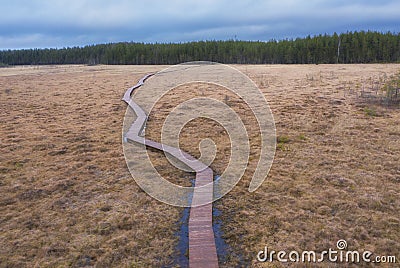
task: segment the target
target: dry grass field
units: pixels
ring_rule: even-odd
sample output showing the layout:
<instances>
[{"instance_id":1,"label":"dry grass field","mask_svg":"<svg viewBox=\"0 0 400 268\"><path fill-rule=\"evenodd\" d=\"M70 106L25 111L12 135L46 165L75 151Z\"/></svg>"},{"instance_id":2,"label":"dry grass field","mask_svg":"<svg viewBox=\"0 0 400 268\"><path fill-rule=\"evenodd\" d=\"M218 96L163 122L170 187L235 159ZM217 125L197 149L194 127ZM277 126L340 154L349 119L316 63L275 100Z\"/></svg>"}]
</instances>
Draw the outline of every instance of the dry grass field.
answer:
<instances>
[{"instance_id":1,"label":"dry grass field","mask_svg":"<svg viewBox=\"0 0 400 268\"><path fill-rule=\"evenodd\" d=\"M122 123L127 106L120 100L126 89L147 73L162 70L164 66L42 66L0 68L0 267L157 267L173 265L178 239L176 234L182 210L154 200L138 187L126 167L121 142ZM400 261L400 109L376 104L360 96L363 91L400 70L400 65L242 65L234 66L250 77L266 96L274 116L278 138L276 156L267 180L255 193L248 193L247 188L256 165L259 140L252 115L241 101L225 92L220 93L202 88L179 87L158 104L150 115L145 135L159 141L159 125L170 109L184 99L199 95L209 95L227 102L243 119L250 134L251 152L248 169L239 184L227 195L216 203L222 214L224 237L230 248L224 267L246 266L265 267L284 267L279 263L257 263L256 254L266 246L273 250L310 250L321 251L336 247L336 240L346 239L350 250L369 250L378 255L395 255ZM216 141L218 152L212 167L217 174L223 172L230 154L228 137L218 124L199 118L183 129L180 142L183 149L198 157L197 141L207 137ZM159 152L153 151L149 155L157 168L167 179L186 186L194 174L179 172ZM319 267L332 267L328 262Z\"/></svg>"}]
</instances>

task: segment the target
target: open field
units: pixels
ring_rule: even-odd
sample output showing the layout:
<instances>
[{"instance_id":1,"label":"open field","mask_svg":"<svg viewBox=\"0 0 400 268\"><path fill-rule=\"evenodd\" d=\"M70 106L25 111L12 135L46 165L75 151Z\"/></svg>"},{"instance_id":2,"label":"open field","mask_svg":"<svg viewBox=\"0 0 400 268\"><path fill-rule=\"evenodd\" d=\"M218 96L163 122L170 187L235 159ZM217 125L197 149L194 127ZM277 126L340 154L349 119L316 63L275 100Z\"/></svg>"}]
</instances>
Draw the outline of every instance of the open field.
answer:
<instances>
[{"instance_id":1,"label":"open field","mask_svg":"<svg viewBox=\"0 0 400 268\"><path fill-rule=\"evenodd\" d=\"M140 189L130 175L123 156L121 141L122 122L127 106L120 100L126 89L147 73L162 70L164 66L41 66L39 67L0 68L0 267L109 266L136 267L172 265L178 239L175 235L182 209L169 206L154 200ZM346 239L350 250L369 250L379 255L395 255L400 261L400 110L377 105L359 97L363 88L400 71L400 65L384 65L241 65L235 66L255 81L268 100L274 116L278 138L278 144L274 163L266 181L255 193L248 193L247 187L256 164L258 143L252 116L241 102L229 96L229 105L241 115L249 129L252 152L248 169L244 177L232 192L216 203L222 214L224 236L231 250L225 267L242 265L269 266L256 263L256 254L266 246L273 250L310 250L321 251L336 247L336 240ZM211 167L220 174L227 165L229 139L219 125L200 119L184 127L180 143L182 148L193 155L198 156L197 142L206 137L215 140L219 152ZM183 99L198 95L198 89L179 87L152 111L146 131L150 138L159 141L159 125L169 110ZM157 169L168 179L178 184L187 185L195 175L175 170L160 152L151 151L150 156ZM201 93L225 100L228 93L207 92L203 87ZM201 132L195 127L201 124Z\"/></svg>"}]
</instances>

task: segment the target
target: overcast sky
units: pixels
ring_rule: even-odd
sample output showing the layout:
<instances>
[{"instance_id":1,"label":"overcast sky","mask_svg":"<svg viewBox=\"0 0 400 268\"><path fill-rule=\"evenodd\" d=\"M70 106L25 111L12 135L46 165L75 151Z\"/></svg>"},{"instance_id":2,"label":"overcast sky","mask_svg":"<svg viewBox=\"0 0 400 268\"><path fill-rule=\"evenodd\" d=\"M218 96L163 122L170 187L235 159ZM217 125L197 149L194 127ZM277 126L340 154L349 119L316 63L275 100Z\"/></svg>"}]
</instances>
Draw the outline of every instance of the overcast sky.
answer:
<instances>
[{"instance_id":1,"label":"overcast sky","mask_svg":"<svg viewBox=\"0 0 400 268\"><path fill-rule=\"evenodd\" d=\"M394 0L303 0L299 1L291 0L180 0L72 0L0 0L1 7L0 26L0 49L36 48L78 46L93 44L125 41L144 42L182 42L198 40L223 40L230 39L267 41L271 39L292 38L318 34L359 30L370 30L400 32L400 0Z\"/></svg>"}]
</instances>

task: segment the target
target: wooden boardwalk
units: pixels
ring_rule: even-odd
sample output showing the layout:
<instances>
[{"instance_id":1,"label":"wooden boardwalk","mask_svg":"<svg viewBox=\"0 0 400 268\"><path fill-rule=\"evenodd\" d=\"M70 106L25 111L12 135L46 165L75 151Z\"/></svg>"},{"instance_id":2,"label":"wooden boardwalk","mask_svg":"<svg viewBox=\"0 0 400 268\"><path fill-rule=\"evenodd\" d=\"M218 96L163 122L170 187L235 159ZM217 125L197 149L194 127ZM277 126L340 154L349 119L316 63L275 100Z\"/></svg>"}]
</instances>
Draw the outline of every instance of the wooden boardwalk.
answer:
<instances>
[{"instance_id":1,"label":"wooden boardwalk","mask_svg":"<svg viewBox=\"0 0 400 268\"><path fill-rule=\"evenodd\" d=\"M153 148L164 151L168 153L194 170L196 173L195 187L192 199L189 221L189 265L191 268L204 267L211 268L218 267L218 260L212 223L213 176L213 172L210 168L182 150L153 141L147 139L141 135L147 119L147 116L144 110L132 100L131 96L134 90L143 85L146 80L154 74L148 74L138 81L136 85L128 89L124 95L123 100L133 109L137 116L137 118L132 124L125 136L129 140L140 143ZM201 189L196 187L206 186ZM200 206L198 204L207 204Z\"/></svg>"}]
</instances>

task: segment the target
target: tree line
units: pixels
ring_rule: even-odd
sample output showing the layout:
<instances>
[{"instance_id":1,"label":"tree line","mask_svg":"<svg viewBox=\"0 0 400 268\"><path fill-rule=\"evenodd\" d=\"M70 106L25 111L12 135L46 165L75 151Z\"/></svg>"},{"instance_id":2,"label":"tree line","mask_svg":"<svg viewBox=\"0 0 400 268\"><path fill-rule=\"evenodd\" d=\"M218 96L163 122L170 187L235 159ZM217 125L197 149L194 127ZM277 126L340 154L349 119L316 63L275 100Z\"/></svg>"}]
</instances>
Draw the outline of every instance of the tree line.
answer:
<instances>
[{"instance_id":1,"label":"tree line","mask_svg":"<svg viewBox=\"0 0 400 268\"><path fill-rule=\"evenodd\" d=\"M4 50L0 51L0 65L29 65L52 64L162 64L168 65L191 61L211 61L229 64L301 64L346 63L387 63L400 62L400 33L386 33L367 31L360 32L349 32L340 34L309 36L303 38L279 40L271 40L267 42L255 41L239 41L235 40L219 41L203 41L183 43L142 43L128 42L92 45L81 47L72 47L56 49L38 49Z\"/></svg>"}]
</instances>

